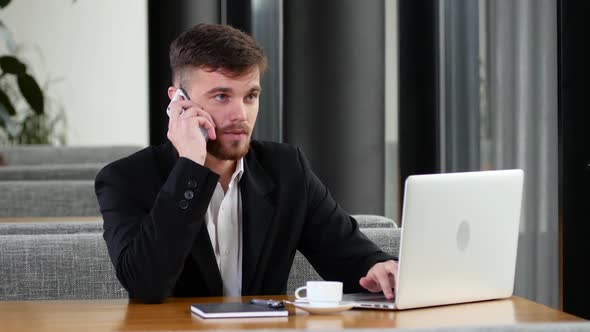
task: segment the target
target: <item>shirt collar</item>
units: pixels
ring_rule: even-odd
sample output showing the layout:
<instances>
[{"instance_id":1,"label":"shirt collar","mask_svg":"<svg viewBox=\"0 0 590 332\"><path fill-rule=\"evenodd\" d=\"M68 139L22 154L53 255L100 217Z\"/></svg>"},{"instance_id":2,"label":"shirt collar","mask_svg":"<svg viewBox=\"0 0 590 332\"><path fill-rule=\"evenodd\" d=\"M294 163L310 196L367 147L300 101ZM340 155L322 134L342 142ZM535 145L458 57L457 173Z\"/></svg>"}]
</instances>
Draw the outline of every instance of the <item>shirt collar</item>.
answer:
<instances>
[{"instance_id":1,"label":"shirt collar","mask_svg":"<svg viewBox=\"0 0 590 332\"><path fill-rule=\"evenodd\" d=\"M231 177L230 184L233 183L236 178L238 183L240 181L244 171L243 158L241 158L237 161L235 170Z\"/></svg>"}]
</instances>

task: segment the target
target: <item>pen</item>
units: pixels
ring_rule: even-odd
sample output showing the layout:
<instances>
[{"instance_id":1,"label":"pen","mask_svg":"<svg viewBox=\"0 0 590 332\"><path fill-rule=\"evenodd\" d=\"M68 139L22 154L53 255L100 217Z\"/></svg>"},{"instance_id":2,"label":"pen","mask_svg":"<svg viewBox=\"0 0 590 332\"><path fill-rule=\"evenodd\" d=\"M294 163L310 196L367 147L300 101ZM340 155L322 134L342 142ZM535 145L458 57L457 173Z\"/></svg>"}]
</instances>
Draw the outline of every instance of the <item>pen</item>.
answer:
<instances>
[{"instance_id":1,"label":"pen","mask_svg":"<svg viewBox=\"0 0 590 332\"><path fill-rule=\"evenodd\" d=\"M275 308L275 309L284 307L284 303L281 301L268 300L260 299L251 299L250 302L251 304L267 306L271 308Z\"/></svg>"}]
</instances>

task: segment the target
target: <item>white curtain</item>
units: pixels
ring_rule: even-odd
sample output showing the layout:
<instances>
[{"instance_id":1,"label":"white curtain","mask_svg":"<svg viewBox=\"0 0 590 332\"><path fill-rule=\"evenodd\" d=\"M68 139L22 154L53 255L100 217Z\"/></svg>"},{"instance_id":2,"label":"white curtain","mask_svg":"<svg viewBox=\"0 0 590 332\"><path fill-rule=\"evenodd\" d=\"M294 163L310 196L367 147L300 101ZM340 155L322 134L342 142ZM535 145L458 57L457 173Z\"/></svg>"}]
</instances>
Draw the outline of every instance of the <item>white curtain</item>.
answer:
<instances>
[{"instance_id":1,"label":"white curtain","mask_svg":"<svg viewBox=\"0 0 590 332\"><path fill-rule=\"evenodd\" d=\"M557 5L555 0L441 0L439 7L440 131L440 165L443 172L489 169L522 168L526 174L515 283L515 294L556 308L559 306L558 206L557 67Z\"/></svg>"},{"instance_id":2,"label":"white curtain","mask_svg":"<svg viewBox=\"0 0 590 332\"><path fill-rule=\"evenodd\" d=\"M553 0L486 0L486 53L487 95L490 135L482 138L487 149L482 150L482 161L487 160L494 167L499 169L517 167L525 170L525 186L516 273L515 294L558 308L558 279L559 275L558 236L558 187L557 46L557 3Z\"/></svg>"}]
</instances>

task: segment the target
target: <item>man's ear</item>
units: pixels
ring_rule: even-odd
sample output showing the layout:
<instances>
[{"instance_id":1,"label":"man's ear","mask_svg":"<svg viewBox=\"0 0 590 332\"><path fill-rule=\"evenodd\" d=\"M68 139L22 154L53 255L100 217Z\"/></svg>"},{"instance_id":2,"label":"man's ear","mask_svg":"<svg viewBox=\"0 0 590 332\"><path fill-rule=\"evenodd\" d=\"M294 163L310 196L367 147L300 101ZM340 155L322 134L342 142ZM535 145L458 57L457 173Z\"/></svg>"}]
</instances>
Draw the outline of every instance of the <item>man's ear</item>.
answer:
<instances>
[{"instance_id":1,"label":"man's ear","mask_svg":"<svg viewBox=\"0 0 590 332\"><path fill-rule=\"evenodd\" d=\"M168 96L171 101L177 88L173 86L170 86L168 89Z\"/></svg>"}]
</instances>

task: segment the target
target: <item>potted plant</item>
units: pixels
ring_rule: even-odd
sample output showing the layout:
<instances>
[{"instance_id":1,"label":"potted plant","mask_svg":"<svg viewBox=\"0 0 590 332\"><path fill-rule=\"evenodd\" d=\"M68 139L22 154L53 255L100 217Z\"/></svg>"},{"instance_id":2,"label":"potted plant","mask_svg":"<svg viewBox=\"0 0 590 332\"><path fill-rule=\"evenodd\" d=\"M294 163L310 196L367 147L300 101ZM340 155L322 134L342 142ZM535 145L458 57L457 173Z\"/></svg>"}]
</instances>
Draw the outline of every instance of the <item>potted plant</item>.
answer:
<instances>
[{"instance_id":1,"label":"potted plant","mask_svg":"<svg viewBox=\"0 0 590 332\"><path fill-rule=\"evenodd\" d=\"M43 90L30 72L25 62L18 58L16 45L10 32L0 20L0 35L4 40L6 47L7 54L0 55L0 145L25 144L65 144L65 136L60 131L65 123L62 106L47 97ZM0 0L0 9L5 8L11 0ZM48 108L53 111L48 113Z\"/></svg>"}]
</instances>

